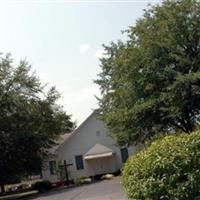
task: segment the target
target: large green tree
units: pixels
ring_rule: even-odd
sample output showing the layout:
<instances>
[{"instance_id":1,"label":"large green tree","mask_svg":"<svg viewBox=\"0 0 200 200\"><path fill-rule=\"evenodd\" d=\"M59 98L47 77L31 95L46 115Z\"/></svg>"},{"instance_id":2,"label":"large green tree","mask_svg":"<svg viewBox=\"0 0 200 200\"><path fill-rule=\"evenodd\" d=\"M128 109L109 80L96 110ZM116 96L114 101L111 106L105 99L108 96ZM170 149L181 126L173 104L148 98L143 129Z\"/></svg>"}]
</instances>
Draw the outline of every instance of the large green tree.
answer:
<instances>
[{"instance_id":1,"label":"large green tree","mask_svg":"<svg viewBox=\"0 0 200 200\"><path fill-rule=\"evenodd\" d=\"M96 82L100 86L102 97L99 101L100 108L99 112L109 128L120 144L135 142L139 142L153 138L158 134L165 134L174 132L180 130L189 133L194 129L199 122L200 110L200 1L196 0L165 0L159 5L149 7L144 13L143 17L137 20L137 24L131 27L126 31L128 37L126 42L121 41L105 46L105 57L101 59L101 71Z\"/></svg>"},{"instance_id":2,"label":"large green tree","mask_svg":"<svg viewBox=\"0 0 200 200\"><path fill-rule=\"evenodd\" d=\"M31 72L31 68L26 61L22 61L15 67L10 55L3 56L1 53L0 58L0 181L2 193L4 190L4 184L10 182L19 177L28 175L34 173L39 173L42 165L42 161L48 154L47 149L52 146L59 135L66 132L71 131L73 127L73 123L70 118L70 115L67 115L63 108L56 103L60 96L54 86L47 91L47 87L43 85L35 74Z\"/></svg>"}]
</instances>

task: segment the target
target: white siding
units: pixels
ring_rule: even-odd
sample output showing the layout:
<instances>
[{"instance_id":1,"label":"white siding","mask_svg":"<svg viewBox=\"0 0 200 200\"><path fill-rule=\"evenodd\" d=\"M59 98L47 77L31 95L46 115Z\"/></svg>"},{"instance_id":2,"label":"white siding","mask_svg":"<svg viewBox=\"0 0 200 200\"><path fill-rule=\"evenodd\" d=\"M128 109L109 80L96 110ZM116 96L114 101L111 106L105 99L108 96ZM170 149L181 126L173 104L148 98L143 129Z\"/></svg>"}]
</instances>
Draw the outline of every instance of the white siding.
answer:
<instances>
[{"instance_id":1,"label":"white siding","mask_svg":"<svg viewBox=\"0 0 200 200\"><path fill-rule=\"evenodd\" d=\"M59 176L56 174L52 175L51 173L50 175L49 162L50 161L48 161L44 162L43 166L42 177L44 180L48 180L52 182L55 182L59 181Z\"/></svg>"},{"instance_id":2,"label":"white siding","mask_svg":"<svg viewBox=\"0 0 200 200\"><path fill-rule=\"evenodd\" d=\"M73 166L70 166L68 169L70 180L80 176L92 176L98 173L99 174L109 172L114 172L120 169L123 164L121 158L121 154L120 149L117 145L115 141L110 137L106 128L102 121L96 119L95 114L91 114L86 120L72 135L58 150L57 154L58 156L57 160L65 160L69 163L73 163ZM84 165L84 170L76 170L75 155L84 155L91 148L97 143L101 144L113 150L115 154L113 158L104 158L87 161L83 159ZM138 147L132 146L128 148L129 155L134 153Z\"/></svg>"}]
</instances>

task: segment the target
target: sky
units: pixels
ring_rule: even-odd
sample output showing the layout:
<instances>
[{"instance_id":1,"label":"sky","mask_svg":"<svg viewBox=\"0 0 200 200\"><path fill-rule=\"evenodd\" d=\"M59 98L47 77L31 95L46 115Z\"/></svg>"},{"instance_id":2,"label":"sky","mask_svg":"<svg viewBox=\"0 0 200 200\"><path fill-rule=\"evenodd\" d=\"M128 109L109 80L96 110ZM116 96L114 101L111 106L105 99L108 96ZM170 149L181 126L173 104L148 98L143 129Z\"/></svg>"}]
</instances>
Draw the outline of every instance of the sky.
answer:
<instances>
[{"instance_id":1,"label":"sky","mask_svg":"<svg viewBox=\"0 0 200 200\"><path fill-rule=\"evenodd\" d=\"M67 113L72 115L72 119L79 124L91 113L93 109L98 108L98 103L95 97L100 95L99 88L94 82L101 70L99 59L103 54L103 49L102 44L110 45L111 40L115 42L120 39L126 39L126 35L122 35L121 31L135 24L137 19L141 17L143 13L143 9L147 8L147 4L156 4L161 2L161 0L130 0L126 1L104 0L84 0L80 1L48 0L15 0L11 1L7 0L0 0L0 52L5 53L10 53L17 64L20 59L26 59L32 66L32 70L36 71L42 82L47 83L52 86L55 85L57 89L62 95L58 103L64 106Z\"/></svg>"}]
</instances>

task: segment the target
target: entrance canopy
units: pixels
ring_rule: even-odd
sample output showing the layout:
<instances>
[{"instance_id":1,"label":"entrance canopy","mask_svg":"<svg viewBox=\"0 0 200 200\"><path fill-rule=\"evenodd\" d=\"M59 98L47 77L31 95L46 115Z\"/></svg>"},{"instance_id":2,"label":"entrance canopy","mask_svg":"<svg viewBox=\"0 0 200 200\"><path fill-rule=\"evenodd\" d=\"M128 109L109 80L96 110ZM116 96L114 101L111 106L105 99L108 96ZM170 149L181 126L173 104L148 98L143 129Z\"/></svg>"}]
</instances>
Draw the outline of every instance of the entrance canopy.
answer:
<instances>
[{"instance_id":1,"label":"entrance canopy","mask_svg":"<svg viewBox=\"0 0 200 200\"><path fill-rule=\"evenodd\" d=\"M84 159L87 160L100 158L112 156L115 153L112 151L113 150L101 144L97 144L95 145L84 155Z\"/></svg>"}]
</instances>

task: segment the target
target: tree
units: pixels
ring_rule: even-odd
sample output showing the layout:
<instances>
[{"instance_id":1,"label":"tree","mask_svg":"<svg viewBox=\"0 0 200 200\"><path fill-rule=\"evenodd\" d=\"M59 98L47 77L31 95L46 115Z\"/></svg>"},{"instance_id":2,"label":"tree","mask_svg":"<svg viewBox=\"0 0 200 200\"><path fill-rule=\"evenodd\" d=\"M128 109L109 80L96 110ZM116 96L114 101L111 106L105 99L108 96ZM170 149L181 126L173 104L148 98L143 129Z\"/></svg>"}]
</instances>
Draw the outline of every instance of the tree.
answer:
<instances>
[{"instance_id":1,"label":"tree","mask_svg":"<svg viewBox=\"0 0 200 200\"><path fill-rule=\"evenodd\" d=\"M0 177L1 191L4 192L4 184L10 182L19 177L40 172L42 164L42 160L47 157L49 148L55 143L55 141L60 134L71 131L73 127L73 123L70 118L70 115L67 115L63 108L56 103L60 96L60 94L56 91L55 87L51 87L48 91L45 85L43 85L35 74L31 72L31 68L26 61L21 61L18 66L14 67L13 62L9 54L5 56L1 54L0 59L0 140Z\"/></svg>"},{"instance_id":2,"label":"tree","mask_svg":"<svg viewBox=\"0 0 200 200\"><path fill-rule=\"evenodd\" d=\"M158 134L168 134L180 130L189 133L193 130L199 122L200 110L200 13L200 2L197 0L166 0L160 5L152 6L146 10L142 18L137 21L136 25L131 27L126 31L128 38L126 42L119 41L116 43L112 42L109 46L104 46L105 50L105 57L101 59L101 72L95 82L100 86L102 97L99 101L99 111L100 115L120 144L135 142L142 142L153 138Z\"/></svg>"}]
</instances>

